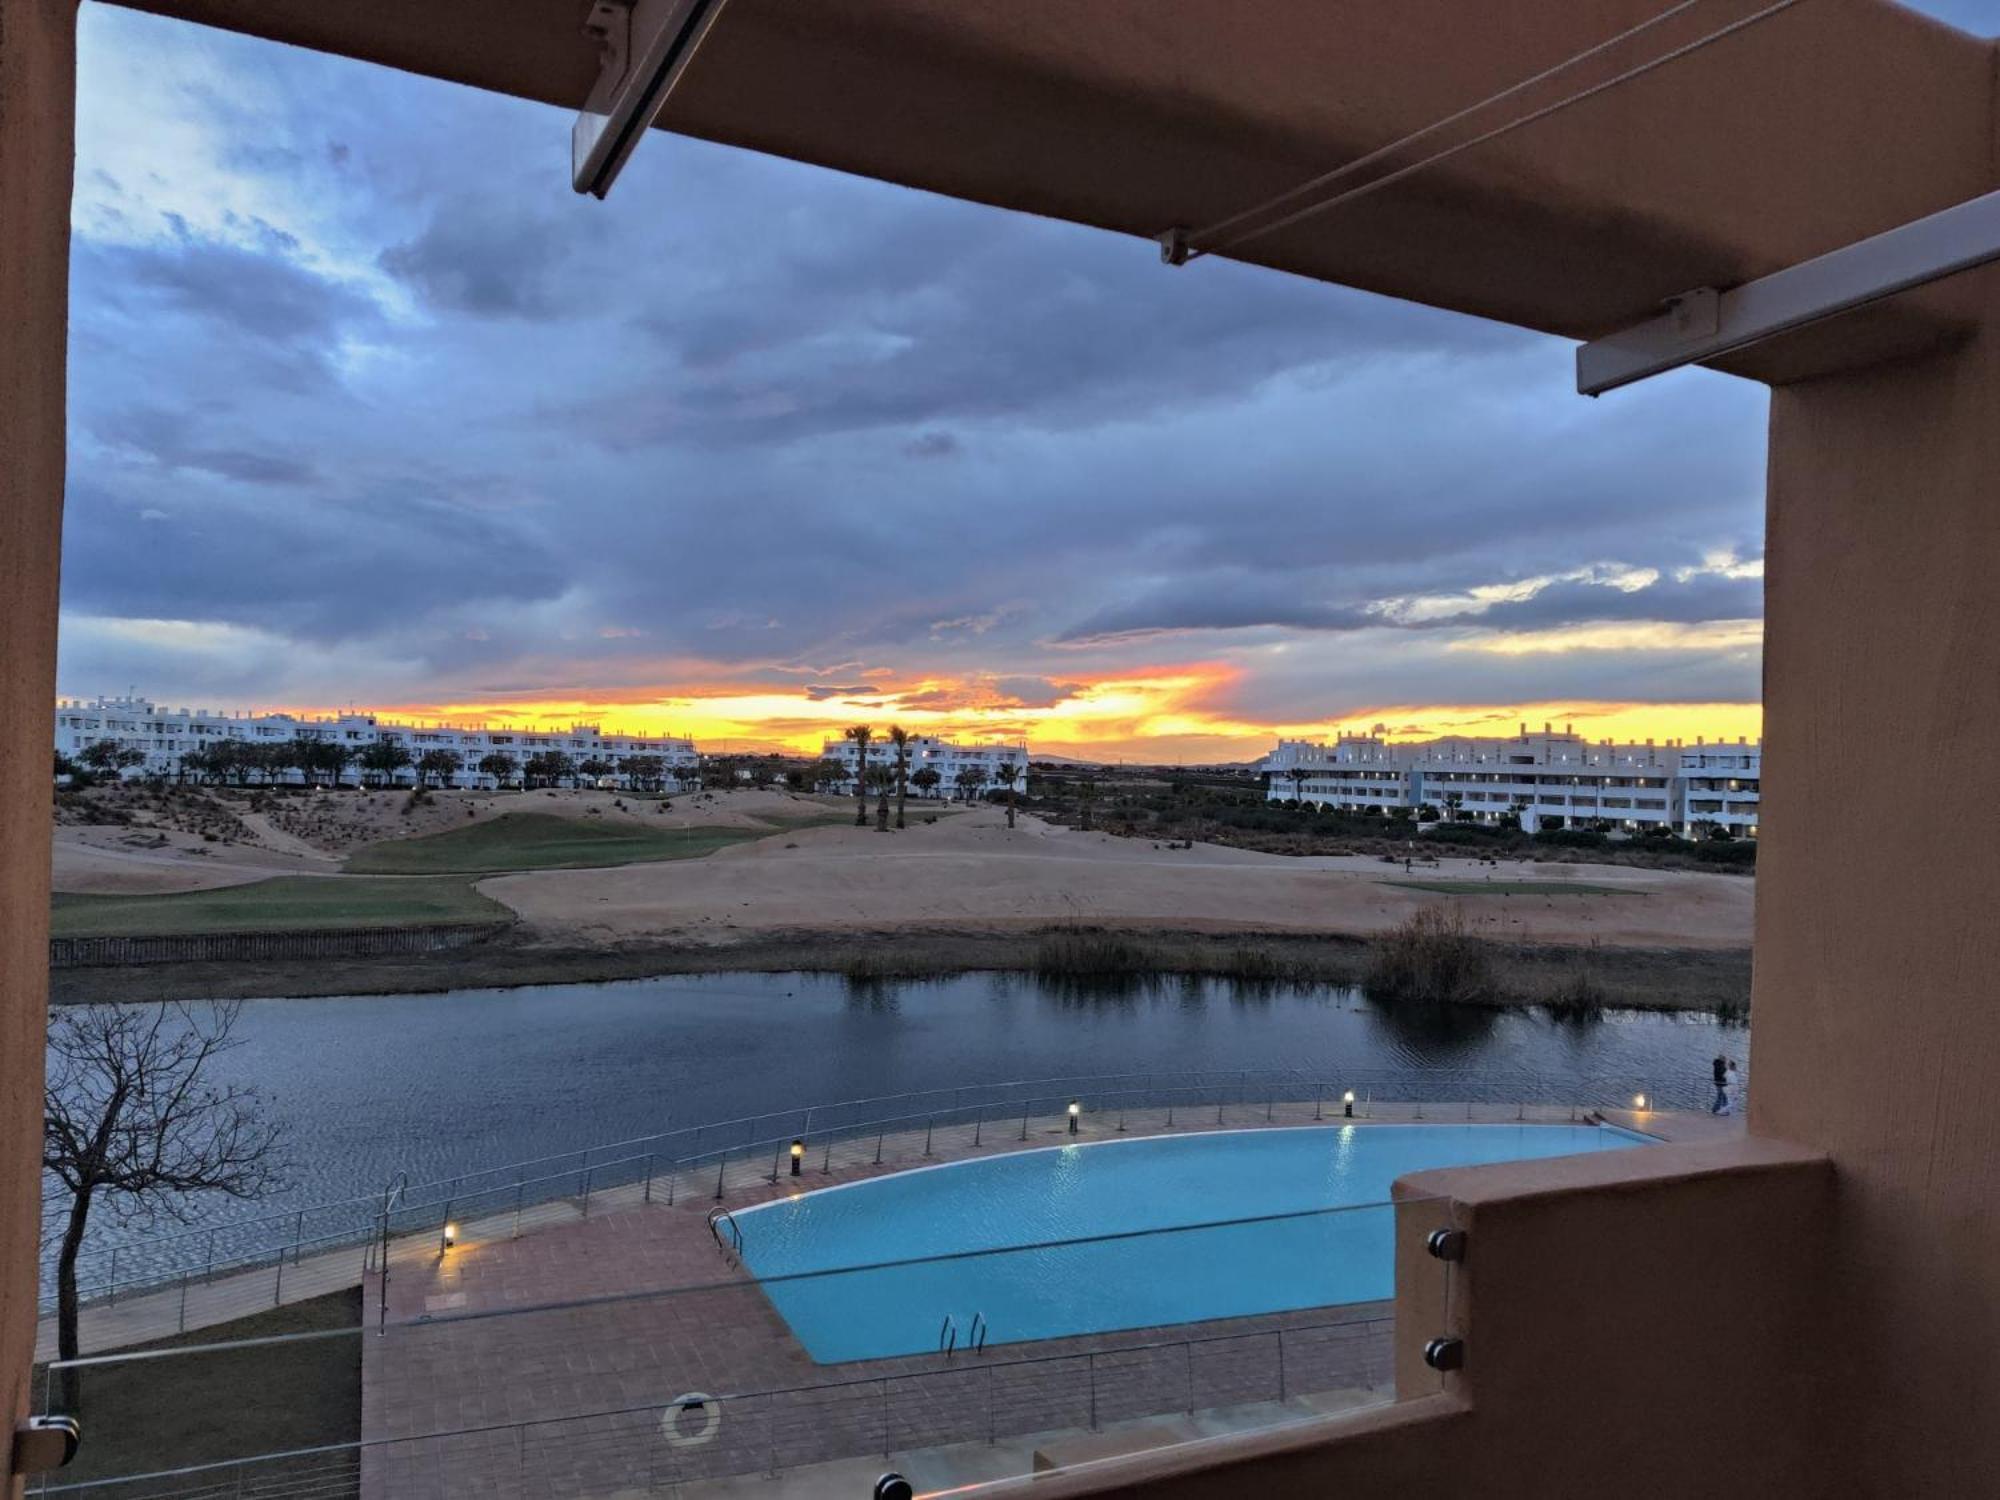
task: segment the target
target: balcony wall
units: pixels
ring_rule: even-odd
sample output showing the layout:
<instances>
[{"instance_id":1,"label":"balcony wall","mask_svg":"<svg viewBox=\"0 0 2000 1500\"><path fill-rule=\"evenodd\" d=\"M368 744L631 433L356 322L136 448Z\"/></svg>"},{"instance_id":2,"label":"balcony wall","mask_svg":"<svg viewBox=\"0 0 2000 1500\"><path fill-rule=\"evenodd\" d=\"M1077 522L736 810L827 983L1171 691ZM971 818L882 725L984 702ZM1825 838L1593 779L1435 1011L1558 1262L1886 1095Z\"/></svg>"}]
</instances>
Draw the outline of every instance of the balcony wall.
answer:
<instances>
[{"instance_id":1,"label":"balcony wall","mask_svg":"<svg viewBox=\"0 0 2000 1500\"><path fill-rule=\"evenodd\" d=\"M1399 1390L1408 1398L1396 1406L996 1488L992 1496L1129 1496L1136 1500L1234 1500L1245 1495L1569 1495L1639 1493L1762 1495L1831 1493L1812 1413L1822 1394L1814 1379L1831 1336L1823 1305L1835 1180L1825 1159L1775 1142L1750 1140L1417 1174L1400 1187L1410 1198L1446 1193L1470 1242L1445 1311L1430 1294L1398 1300ZM1409 1382L1411 1349L1447 1329L1467 1340L1466 1366L1424 1395ZM1409 1231L1429 1227L1432 1204L1412 1203L1420 1218Z\"/></svg>"}]
</instances>

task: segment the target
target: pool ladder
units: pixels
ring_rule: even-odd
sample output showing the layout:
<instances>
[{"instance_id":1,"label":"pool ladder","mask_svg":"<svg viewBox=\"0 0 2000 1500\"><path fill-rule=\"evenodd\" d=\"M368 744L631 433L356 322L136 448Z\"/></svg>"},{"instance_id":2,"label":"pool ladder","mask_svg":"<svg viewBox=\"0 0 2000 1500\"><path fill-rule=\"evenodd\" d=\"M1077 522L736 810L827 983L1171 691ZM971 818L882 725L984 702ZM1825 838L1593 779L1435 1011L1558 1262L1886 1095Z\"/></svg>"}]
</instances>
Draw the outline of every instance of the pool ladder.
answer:
<instances>
[{"instance_id":1,"label":"pool ladder","mask_svg":"<svg viewBox=\"0 0 2000 1500\"><path fill-rule=\"evenodd\" d=\"M966 1337L965 1346L972 1353L983 1354L990 1331L990 1325L981 1312L976 1312ZM954 1356L958 1345L958 1332L954 1317L947 1313L942 1320L938 1341L938 1349L949 1360Z\"/></svg>"},{"instance_id":2,"label":"pool ladder","mask_svg":"<svg viewBox=\"0 0 2000 1500\"><path fill-rule=\"evenodd\" d=\"M728 1209L718 1207L710 1210L706 1217L709 1230L717 1245L719 1252L727 1259L733 1256L740 1264L743 1247L743 1237L739 1226Z\"/></svg>"}]
</instances>

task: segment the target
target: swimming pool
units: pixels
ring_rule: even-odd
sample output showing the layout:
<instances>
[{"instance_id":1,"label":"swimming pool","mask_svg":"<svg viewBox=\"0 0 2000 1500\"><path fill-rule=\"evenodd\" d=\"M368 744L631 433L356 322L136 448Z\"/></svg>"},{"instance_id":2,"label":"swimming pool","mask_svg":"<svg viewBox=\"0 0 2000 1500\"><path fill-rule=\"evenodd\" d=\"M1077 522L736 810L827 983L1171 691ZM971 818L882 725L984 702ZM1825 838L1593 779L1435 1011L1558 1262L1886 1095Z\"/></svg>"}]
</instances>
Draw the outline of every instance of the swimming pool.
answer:
<instances>
[{"instance_id":1,"label":"swimming pool","mask_svg":"<svg viewBox=\"0 0 2000 1500\"><path fill-rule=\"evenodd\" d=\"M1377 1300L1393 1296L1393 1210L1387 1203L1391 1182L1412 1171L1633 1147L1649 1139L1608 1126L1369 1124L1220 1132L1064 1146L926 1168L812 1192L737 1212L744 1265L760 1279L838 1270L839 1274L766 1283L767 1295L816 1363L935 1351L947 1316L967 1343L978 1318L996 1344Z\"/></svg>"}]
</instances>

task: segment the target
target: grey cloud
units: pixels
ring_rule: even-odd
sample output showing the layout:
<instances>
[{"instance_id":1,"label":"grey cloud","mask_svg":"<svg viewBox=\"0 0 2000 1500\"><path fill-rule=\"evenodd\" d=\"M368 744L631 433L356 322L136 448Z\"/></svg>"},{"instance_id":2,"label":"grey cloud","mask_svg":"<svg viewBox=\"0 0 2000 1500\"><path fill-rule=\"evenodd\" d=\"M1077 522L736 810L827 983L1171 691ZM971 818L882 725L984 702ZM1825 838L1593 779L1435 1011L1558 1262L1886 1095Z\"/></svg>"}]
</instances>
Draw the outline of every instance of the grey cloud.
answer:
<instances>
[{"instance_id":1,"label":"grey cloud","mask_svg":"<svg viewBox=\"0 0 2000 1500\"><path fill-rule=\"evenodd\" d=\"M465 195L438 206L426 227L415 236L380 252L379 264L438 308L484 317L549 318L562 307L560 273L581 230L573 221L567 226L542 212L485 195ZM611 298L617 294L615 283L594 283L597 294Z\"/></svg>"},{"instance_id":2,"label":"grey cloud","mask_svg":"<svg viewBox=\"0 0 2000 1500\"><path fill-rule=\"evenodd\" d=\"M1699 574L1684 583L1666 575L1646 587L1627 590L1604 584L1576 581L1557 582L1525 599L1494 604L1468 620L1441 623L1467 623L1503 631L1533 630L1588 623L1651 621L1683 623L1760 618L1764 610L1761 578L1731 578Z\"/></svg>"},{"instance_id":3,"label":"grey cloud","mask_svg":"<svg viewBox=\"0 0 2000 1500\"><path fill-rule=\"evenodd\" d=\"M191 470L252 484L283 485L308 485L319 477L316 467L295 455L202 444L189 434L195 420L186 413L142 406L92 418L89 424L93 435L106 444L136 452L169 469Z\"/></svg>"},{"instance_id":4,"label":"grey cloud","mask_svg":"<svg viewBox=\"0 0 2000 1500\"><path fill-rule=\"evenodd\" d=\"M101 323L115 308L122 326L112 343L174 339L176 319L191 325L181 337L193 341L225 335L243 371L259 384L294 390L321 387L334 380L333 354L348 335L373 330L380 320L380 309L365 292L304 265L276 243L263 250L185 235L169 241L141 244L104 244L80 237L73 241L72 300Z\"/></svg>"},{"instance_id":5,"label":"grey cloud","mask_svg":"<svg viewBox=\"0 0 2000 1500\"><path fill-rule=\"evenodd\" d=\"M310 201L311 247L239 220L223 245L184 227L159 243L74 242L72 503L65 585L73 608L259 624L283 642L263 669L275 694L326 660L396 662L478 691L717 679L817 683L822 697L881 698L879 682L934 677L1040 706L1075 680L1201 653L1240 666L1240 687L1283 718L1329 700L1392 701L1386 679L1439 700L1584 696L1640 668L1684 696L1754 680L1754 661L1617 653L1512 663L1443 650L1450 631L1371 632L1369 601L1567 571L1608 557L1672 568L1723 545L1754 552L1761 525L1762 392L1706 373L1672 377L1599 404L1573 397L1568 348L1518 332L1217 260L1170 271L1144 242L960 203L669 135L650 139L609 205L571 201L547 166L562 126L545 108L217 33L200 35L203 67L260 81L206 101L218 139L268 132L274 151L233 160L249 201ZM121 190L82 222L142 238L208 178L164 186L120 166ZM1633 598L1564 588L1487 623L1512 629L1642 607ZM192 47L189 30L110 7L85 12L100 47ZM1695 583L1644 602L1676 619L1747 607L1755 585ZM434 317L392 322L365 289L386 270ZM595 263L630 268L609 294L578 272ZM433 146L410 152L412 121Z\"/></svg>"},{"instance_id":6,"label":"grey cloud","mask_svg":"<svg viewBox=\"0 0 2000 1500\"><path fill-rule=\"evenodd\" d=\"M922 459L933 459L954 456L962 450L957 438L949 432L937 431L927 431L905 443L903 450L907 456Z\"/></svg>"},{"instance_id":7,"label":"grey cloud","mask_svg":"<svg viewBox=\"0 0 2000 1500\"><path fill-rule=\"evenodd\" d=\"M1030 676L1009 676L996 679L993 685L996 691L1016 706L1024 708L1042 708L1051 707L1074 696L1085 688L1083 683L1057 681L1046 677Z\"/></svg>"}]
</instances>

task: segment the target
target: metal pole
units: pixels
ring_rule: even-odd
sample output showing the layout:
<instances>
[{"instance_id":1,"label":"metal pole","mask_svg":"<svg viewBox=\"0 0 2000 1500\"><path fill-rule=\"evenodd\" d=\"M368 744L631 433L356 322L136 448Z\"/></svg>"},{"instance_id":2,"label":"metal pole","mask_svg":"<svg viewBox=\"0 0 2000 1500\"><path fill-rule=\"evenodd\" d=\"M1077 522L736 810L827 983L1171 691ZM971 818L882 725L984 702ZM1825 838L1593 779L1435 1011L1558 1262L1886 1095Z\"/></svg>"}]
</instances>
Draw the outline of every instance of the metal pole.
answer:
<instances>
[{"instance_id":1,"label":"metal pole","mask_svg":"<svg viewBox=\"0 0 2000 1500\"><path fill-rule=\"evenodd\" d=\"M979 1148L982 1142L984 1110L982 1106L976 1115L974 1147Z\"/></svg>"},{"instance_id":2,"label":"metal pole","mask_svg":"<svg viewBox=\"0 0 2000 1500\"><path fill-rule=\"evenodd\" d=\"M282 1247L278 1250L275 1260L273 1307L281 1304L282 1275L285 1258L285 1253Z\"/></svg>"},{"instance_id":3,"label":"metal pole","mask_svg":"<svg viewBox=\"0 0 2000 1500\"><path fill-rule=\"evenodd\" d=\"M724 1194L724 1172L726 1164L726 1153L718 1159L718 1172L714 1197L716 1201L722 1201Z\"/></svg>"},{"instance_id":4,"label":"metal pole","mask_svg":"<svg viewBox=\"0 0 2000 1500\"><path fill-rule=\"evenodd\" d=\"M1323 1082L1316 1082L1315 1089L1315 1108L1314 1119L1316 1123L1323 1120Z\"/></svg>"},{"instance_id":5,"label":"metal pole","mask_svg":"<svg viewBox=\"0 0 2000 1500\"><path fill-rule=\"evenodd\" d=\"M584 1218L588 1218L592 1182L594 1177L594 1169L586 1169L583 1176L581 1212Z\"/></svg>"},{"instance_id":6,"label":"metal pole","mask_svg":"<svg viewBox=\"0 0 2000 1500\"><path fill-rule=\"evenodd\" d=\"M654 1155L649 1152L642 1196L643 1203L650 1204L655 1161Z\"/></svg>"},{"instance_id":7,"label":"metal pole","mask_svg":"<svg viewBox=\"0 0 2000 1500\"><path fill-rule=\"evenodd\" d=\"M180 1281L180 1291L178 1325L177 1331L185 1333L186 1325L186 1311L188 1284L188 1273L183 1271Z\"/></svg>"},{"instance_id":8,"label":"metal pole","mask_svg":"<svg viewBox=\"0 0 2000 1500\"><path fill-rule=\"evenodd\" d=\"M115 1307L116 1303L117 1281L117 1261L118 1247L114 1245L111 1251L109 1267L109 1295L110 1305Z\"/></svg>"},{"instance_id":9,"label":"metal pole","mask_svg":"<svg viewBox=\"0 0 2000 1500\"><path fill-rule=\"evenodd\" d=\"M381 1214L381 1246L379 1279L378 1336L385 1332L386 1324L387 1297L389 1284L389 1240L388 1213L386 1206Z\"/></svg>"},{"instance_id":10,"label":"metal pole","mask_svg":"<svg viewBox=\"0 0 2000 1500\"><path fill-rule=\"evenodd\" d=\"M212 1279L213 1260L214 1255L215 1231L212 1227L208 1233L204 1277L205 1282Z\"/></svg>"},{"instance_id":11,"label":"metal pole","mask_svg":"<svg viewBox=\"0 0 2000 1500\"><path fill-rule=\"evenodd\" d=\"M295 1225L295 1238L293 1250L293 1262L295 1266L299 1263L299 1254L302 1246L304 1209L300 1209Z\"/></svg>"},{"instance_id":12,"label":"metal pole","mask_svg":"<svg viewBox=\"0 0 2000 1500\"><path fill-rule=\"evenodd\" d=\"M880 1165L882 1157L885 1127L880 1127L878 1131L878 1140L874 1160L875 1164Z\"/></svg>"},{"instance_id":13,"label":"metal pole","mask_svg":"<svg viewBox=\"0 0 2000 1500\"><path fill-rule=\"evenodd\" d=\"M832 1137L830 1133L827 1138L823 1154L822 1169L822 1175L827 1175L830 1171L830 1161L832 1141Z\"/></svg>"},{"instance_id":14,"label":"metal pole","mask_svg":"<svg viewBox=\"0 0 2000 1500\"><path fill-rule=\"evenodd\" d=\"M927 1116L926 1129L926 1139L923 1154L927 1157L932 1154L932 1135L934 1118Z\"/></svg>"},{"instance_id":15,"label":"metal pole","mask_svg":"<svg viewBox=\"0 0 2000 1500\"><path fill-rule=\"evenodd\" d=\"M774 1149L773 1164L768 1179L773 1185L778 1183L783 1152L783 1146L781 1142Z\"/></svg>"},{"instance_id":16,"label":"metal pole","mask_svg":"<svg viewBox=\"0 0 2000 1500\"><path fill-rule=\"evenodd\" d=\"M1023 1114L1019 1139L1024 1142L1027 1138L1028 1119L1032 1101L1024 1102Z\"/></svg>"}]
</instances>

